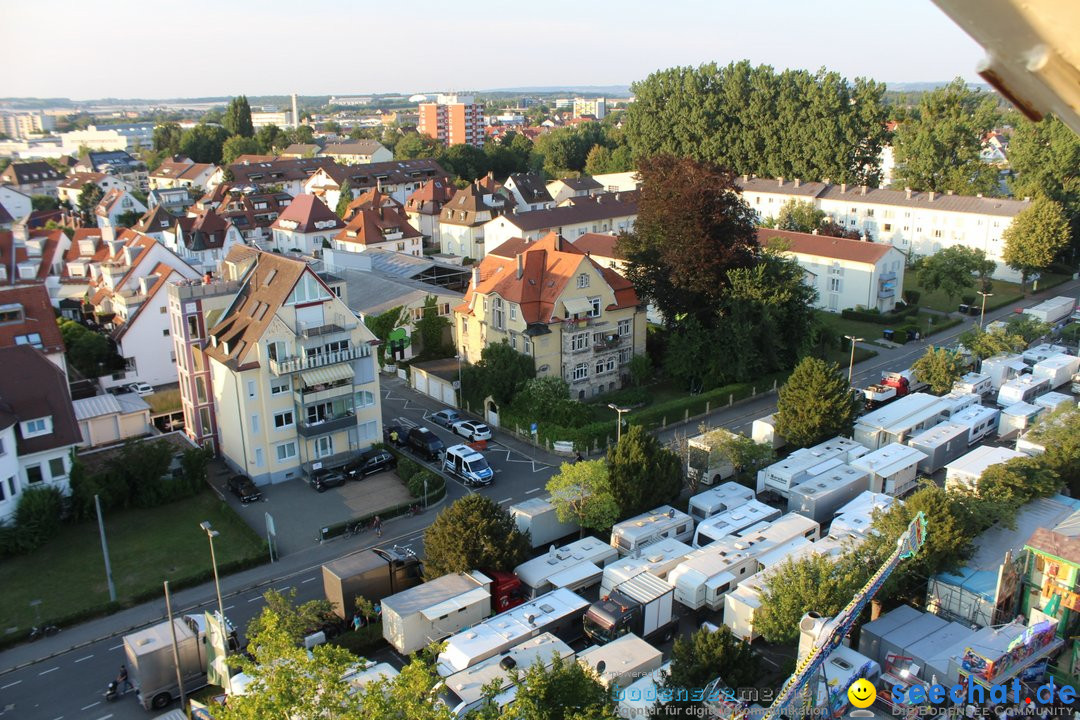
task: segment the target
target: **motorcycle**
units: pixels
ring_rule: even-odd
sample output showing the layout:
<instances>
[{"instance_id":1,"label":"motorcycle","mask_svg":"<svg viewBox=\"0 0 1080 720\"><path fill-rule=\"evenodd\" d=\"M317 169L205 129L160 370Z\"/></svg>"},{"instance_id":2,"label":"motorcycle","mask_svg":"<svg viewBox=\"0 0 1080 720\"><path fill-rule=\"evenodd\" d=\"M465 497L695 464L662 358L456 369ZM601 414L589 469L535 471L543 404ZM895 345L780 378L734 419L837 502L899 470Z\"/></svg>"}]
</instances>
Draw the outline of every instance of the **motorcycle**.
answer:
<instances>
[{"instance_id":1,"label":"motorcycle","mask_svg":"<svg viewBox=\"0 0 1080 720\"><path fill-rule=\"evenodd\" d=\"M115 680L110 682L104 695L104 699L109 702L117 700L121 694L118 689L118 684Z\"/></svg>"},{"instance_id":2,"label":"motorcycle","mask_svg":"<svg viewBox=\"0 0 1080 720\"><path fill-rule=\"evenodd\" d=\"M29 637L29 641L35 641L47 636L51 636L55 635L60 631L59 627L51 624L40 627L36 626L32 627Z\"/></svg>"}]
</instances>

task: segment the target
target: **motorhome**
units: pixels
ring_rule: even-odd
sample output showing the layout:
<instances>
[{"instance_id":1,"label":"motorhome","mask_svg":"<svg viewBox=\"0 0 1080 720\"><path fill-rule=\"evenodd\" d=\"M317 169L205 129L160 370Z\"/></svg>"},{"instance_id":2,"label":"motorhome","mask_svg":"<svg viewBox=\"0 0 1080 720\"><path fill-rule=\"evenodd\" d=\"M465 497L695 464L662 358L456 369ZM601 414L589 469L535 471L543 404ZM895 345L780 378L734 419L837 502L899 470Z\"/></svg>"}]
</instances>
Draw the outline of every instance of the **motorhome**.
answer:
<instances>
[{"instance_id":1,"label":"motorhome","mask_svg":"<svg viewBox=\"0 0 1080 720\"><path fill-rule=\"evenodd\" d=\"M381 600L383 638L403 656L417 651L489 616L492 611L490 587L492 580L478 571L468 573L453 573L431 580Z\"/></svg>"},{"instance_id":2,"label":"motorhome","mask_svg":"<svg viewBox=\"0 0 1080 720\"><path fill-rule=\"evenodd\" d=\"M788 499L788 511L798 513L819 523L828 523L835 514L838 509L869 488L870 474L866 471L844 464L798 485L792 489Z\"/></svg>"},{"instance_id":3,"label":"motorhome","mask_svg":"<svg viewBox=\"0 0 1080 720\"><path fill-rule=\"evenodd\" d=\"M1002 409L998 425L997 433L999 438L1006 438L1015 432L1022 433L1033 425L1040 416L1047 411L1045 407L1025 402L1021 402Z\"/></svg>"},{"instance_id":4,"label":"motorhome","mask_svg":"<svg viewBox=\"0 0 1080 720\"><path fill-rule=\"evenodd\" d=\"M646 546L664 539L671 538L685 542L689 541L693 535L694 523L690 516L668 505L666 505L613 525L610 544L624 556L632 554L637 548Z\"/></svg>"},{"instance_id":5,"label":"motorhome","mask_svg":"<svg viewBox=\"0 0 1080 720\"><path fill-rule=\"evenodd\" d=\"M555 507L549 498L530 498L507 508L521 532L529 532L532 548L545 547L558 540L580 531L580 525L572 520L566 522L559 520Z\"/></svg>"},{"instance_id":6,"label":"motorhome","mask_svg":"<svg viewBox=\"0 0 1080 720\"><path fill-rule=\"evenodd\" d=\"M994 387L991 378L988 374L982 373L969 372L962 377L953 384L953 392L976 394L984 397L993 391Z\"/></svg>"},{"instance_id":7,"label":"motorhome","mask_svg":"<svg viewBox=\"0 0 1080 720\"><path fill-rule=\"evenodd\" d=\"M551 592L487 619L450 637L435 662L439 676L447 677L511 648L529 638L547 632L565 641L573 641L582 635L581 619L590 604L571 590L557 589Z\"/></svg>"},{"instance_id":8,"label":"motorhome","mask_svg":"<svg viewBox=\"0 0 1080 720\"><path fill-rule=\"evenodd\" d=\"M996 404L1002 408L1023 402L1030 402L1039 395L1049 390L1050 379L1044 377L1038 378L1031 375L1021 375L1002 385L997 396Z\"/></svg>"},{"instance_id":9,"label":"motorhome","mask_svg":"<svg viewBox=\"0 0 1080 720\"><path fill-rule=\"evenodd\" d=\"M927 475L935 473L949 462L966 453L970 445L969 440L971 429L965 425L949 422L943 422L908 439L908 445L927 456L917 464L917 472ZM991 431L996 430L996 420L998 412L994 411L994 420Z\"/></svg>"},{"instance_id":10,"label":"motorhome","mask_svg":"<svg viewBox=\"0 0 1080 720\"><path fill-rule=\"evenodd\" d=\"M884 446L878 450L854 461L852 467L866 472L870 475L869 486L870 491L901 497L914 489L917 484L917 467L919 462L925 459L925 454L914 448L895 442Z\"/></svg>"},{"instance_id":11,"label":"motorhome","mask_svg":"<svg viewBox=\"0 0 1080 720\"><path fill-rule=\"evenodd\" d=\"M1021 357L1027 366L1031 367L1049 358L1059 354L1064 354L1069 351L1065 346L1046 343L1042 343L1033 346L1022 352Z\"/></svg>"},{"instance_id":12,"label":"motorhome","mask_svg":"<svg viewBox=\"0 0 1080 720\"><path fill-rule=\"evenodd\" d=\"M892 443L902 443L909 437L937 424L941 420L945 406L938 397L924 393L915 393L898 400L880 409L864 415L856 421L853 434L855 440L872 451Z\"/></svg>"},{"instance_id":13,"label":"motorhome","mask_svg":"<svg viewBox=\"0 0 1080 720\"><path fill-rule=\"evenodd\" d=\"M739 506L750 500L755 499L755 491L736 482L727 482L692 496L689 501L688 512L695 522L699 522L725 511Z\"/></svg>"},{"instance_id":14,"label":"motorhome","mask_svg":"<svg viewBox=\"0 0 1080 720\"><path fill-rule=\"evenodd\" d=\"M968 431L967 441L969 445L974 445L994 433L997 427L1000 414L999 409L976 405L951 416L949 422L967 427Z\"/></svg>"},{"instance_id":15,"label":"motorhome","mask_svg":"<svg viewBox=\"0 0 1080 720\"><path fill-rule=\"evenodd\" d=\"M1032 378L1044 378L1048 380L1048 389L1054 390L1070 382L1071 378L1080 368L1080 357L1066 354L1057 354L1035 364L1032 369Z\"/></svg>"},{"instance_id":16,"label":"motorhome","mask_svg":"<svg viewBox=\"0 0 1080 720\"><path fill-rule=\"evenodd\" d=\"M591 646L577 654L577 662L588 669L605 688L626 687L643 675L659 669L663 662L661 651L633 633L629 633L609 643Z\"/></svg>"},{"instance_id":17,"label":"motorhome","mask_svg":"<svg viewBox=\"0 0 1080 720\"><path fill-rule=\"evenodd\" d=\"M437 700L450 709L453 717L463 720L469 713L482 707L488 699L489 688L496 681L500 681L499 690L491 700L497 707L502 708L511 703L516 697L516 681L522 673L537 664L550 668L556 658L571 659L575 653L567 644L552 634L545 632L517 644L474 665L449 675L437 695Z\"/></svg>"},{"instance_id":18,"label":"motorhome","mask_svg":"<svg viewBox=\"0 0 1080 720\"><path fill-rule=\"evenodd\" d=\"M562 587L576 592L600 582L604 567L619 559L619 555L615 548L594 537L586 537L559 548L551 547L548 553L518 565L514 571L522 583L528 597L536 597L557 588Z\"/></svg>"},{"instance_id":19,"label":"motorhome","mask_svg":"<svg viewBox=\"0 0 1080 720\"><path fill-rule=\"evenodd\" d=\"M737 636L745 641L750 642L760 636L754 625L755 613L762 605L761 599L770 579L783 565L783 560L763 567L757 572L741 581L723 597L723 623ZM794 548L783 559L797 562L803 558L818 554L818 543L805 543Z\"/></svg>"},{"instance_id":20,"label":"motorhome","mask_svg":"<svg viewBox=\"0 0 1080 720\"><path fill-rule=\"evenodd\" d=\"M992 393L998 391L1003 384L1016 377L1029 367L1020 354L1001 354L982 360L980 372L989 376L992 384Z\"/></svg>"},{"instance_id":21,"label":"motorhome","mask_svg":"<svg viewBox=\"0 0 1080 720\"><path fill-rule=\"evenodd\" d=\"M818 539L820 532L819 523L801 515L790 513L759 532L747 537L725 539L695 551L669 573L668 582L676 588L675 599L689 609L696 610L706 607L712 610L723 608L723 597L732 587L760 570L759 560L763 556L792 542L792 547Z\"/></svg>"},{"instance_id":22,"label":"motorhome","mask_svg":"<svg viewBox=\"0 0 1080 720\"><path fill-rule=\"evenodd\" d=\"M693 536L693 547L698 548L725 537L736 534L740 531L763 522L769 522L781 516L780 510L757 500L751 500L738 507L714 516L700 523Z\"/></svg>"},{"instance_id":23,"label":"motorhome","mask_svg":"<svg viewBox=\"0 0 1080 720\"><path fill-rule=\"evenodd\" d=\"M643 548L633 556L623 558L606 566L601 580L600 595L608 594L615 586L642 572L649 572L665 580L669 572L687 557L695 549L688 544L672 539L667 539Z\"/></svg>"}]
</instances>

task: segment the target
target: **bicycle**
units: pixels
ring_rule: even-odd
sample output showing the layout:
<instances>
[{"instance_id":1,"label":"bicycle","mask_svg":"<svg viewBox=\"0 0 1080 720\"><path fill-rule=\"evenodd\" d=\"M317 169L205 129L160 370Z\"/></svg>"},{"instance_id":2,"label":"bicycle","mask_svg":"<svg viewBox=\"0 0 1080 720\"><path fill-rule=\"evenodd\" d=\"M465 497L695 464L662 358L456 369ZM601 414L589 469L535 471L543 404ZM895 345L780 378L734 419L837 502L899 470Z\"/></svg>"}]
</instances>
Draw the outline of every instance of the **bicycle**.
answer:
<instances>
[{"instance_id":1,"label":"bicycle","mask_svg":"<svg viewBox=\"0 0 1080 720\"><path fill-rule=\"evenodd\" d=\"M369 529L370 526L359 520L354 523L347 523L343 531L342 536L346 539L365 532Z\"/></svg>"},{"instance_id":2,"label":"bicycle","mask_svg":"<svg viewBox=\"0 0 1080 720\"><path fill-rule=\"evenodd\" d=\"M34 641L47 636L53 636L60 632L60 628L55 625L49 624L41 627L33 626L29 635L29 640Z\"/></svg>"},{"instance_id":3,"label":"bicycle","mask_svg":"<svg viewBox=\"0 0 1080 720\"><path fill-rule=\"evenodd\" d=\"M419 504L413 504L409 509L409 515L413 517L417 516L423 513L423 507Z\"/></svg>"}]
</instances>

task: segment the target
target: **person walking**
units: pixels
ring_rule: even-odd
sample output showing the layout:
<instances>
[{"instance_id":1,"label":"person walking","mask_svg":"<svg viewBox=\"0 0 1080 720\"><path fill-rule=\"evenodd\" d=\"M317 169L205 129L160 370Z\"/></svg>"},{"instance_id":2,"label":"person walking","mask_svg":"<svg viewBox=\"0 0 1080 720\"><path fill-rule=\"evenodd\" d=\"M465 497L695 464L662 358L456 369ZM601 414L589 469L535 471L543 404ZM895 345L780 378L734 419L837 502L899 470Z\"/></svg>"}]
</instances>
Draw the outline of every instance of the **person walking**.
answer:
<instances>
[{"instance_id":1,"label":"person walking","mask_svg":"<svg viewBox=\"0 0 1080 720\"><path fill-rule=\"evenodd\" d=\"M127 669L125 665L121 665L119 673L116 680L118 689L122 687L121 692L126 693L128 689L135 689L129 678Z\"/></svg>"},{"instance_id":2,"label":"person walking","mask_svg":"<svg viewBox=\"0 0 1080 720\"><path fill-rule=\"evenodd\" d=\"M376 530L378 538L382 536L382 522L380 517L377 514L373 519L373 525Z\"/></svg>"},{"instance_id":3,"label":"person walking","mask_svg":"<svg viewBox=\"0 0 1080 720\"><path fill-rule=\"evenodd\" d=\"M584 461L584 457L582 455L580 451L578 451L575 456L574 460L574 464Z\"/></svg>"}]
</instances>

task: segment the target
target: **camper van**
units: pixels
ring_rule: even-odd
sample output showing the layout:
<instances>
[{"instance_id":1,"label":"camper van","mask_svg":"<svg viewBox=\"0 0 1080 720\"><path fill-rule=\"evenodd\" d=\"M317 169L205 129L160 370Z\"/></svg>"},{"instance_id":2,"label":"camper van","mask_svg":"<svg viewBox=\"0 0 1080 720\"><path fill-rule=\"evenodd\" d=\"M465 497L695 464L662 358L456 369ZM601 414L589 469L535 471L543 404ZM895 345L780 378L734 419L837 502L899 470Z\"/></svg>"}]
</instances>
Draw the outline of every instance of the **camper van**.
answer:
<instances>
[{"instance_id":1,"label":"camper van","mask_svg":"<svg viewBox=\"0 0 1080 720\"><path fill-rule=\"evenodd\" d=\"M612 529L610 544L624 556L631 554L637 549L670 537L686 543L693 536L694 522L690 516L668 505L665 505L638 516L616 524Z\"/></svg>"},{"instance_id":2,"label":"camper van","mask_svg":"<svg viewBox=\"0 0 1080 720\"><path fill-rule=\"evenodd\" d=\"M1032 402L1035 397L1049 390L1050 379L1044 377L1038 378L1031 375L1022 375L1007 382L1001 386L997 398L997 405L1002 408L1011 406L1021 402L1028 403Z\"/></svg>"},{"instance_id":3,"label":"camper van","mask_svg":"<svg viewBox=\"0 0 1080 720\"><path fill-rule=\"evenodd\" d=\"M692 496L689 501L688 511L695 522L700 522L722 512L739 506L750 500L756 499L754 491L736 482L726 482L714 488L709 489Z\"/></svg>"},{"instance_id":4,"label":"camper van","mask_svg":"<svg viewBox=\"0 0 1080 720\"><path fill-rule=\"evenodd\" d=\"M548 553L525 562L516 567L514 572L521 581L528 597L536 597L561 587L577 592L599 582L604 568L617 560L619 556L616 549L599 539L592 537L586 537L559 548L551 547Z\"/></svg>"},{"instance_id":5,"label":"camper van","mask_svg":"<svg viewBox=\"0 0 1080 720\"><path fill-rule=\"evenodd\" d=\"M961 425L968 428L967 441L969 445L974 445L994 433L997 427L1000 411L996 409L979 405L971 407L952 416L950 423Z\"/></svg>"},{"instance_id":6,"label":"camper van","mask_svg":"<svg viewBox=\"0 0 1080 720\"><path fill-rule=\"evenodd\" d=\"M782 515L780 510L765 504L757 500L752 500L729 511L723 512L708 519L699 524L693 536L693 548L699 548L757 524L774 520Z\"/></svg>"}]
</instances>

